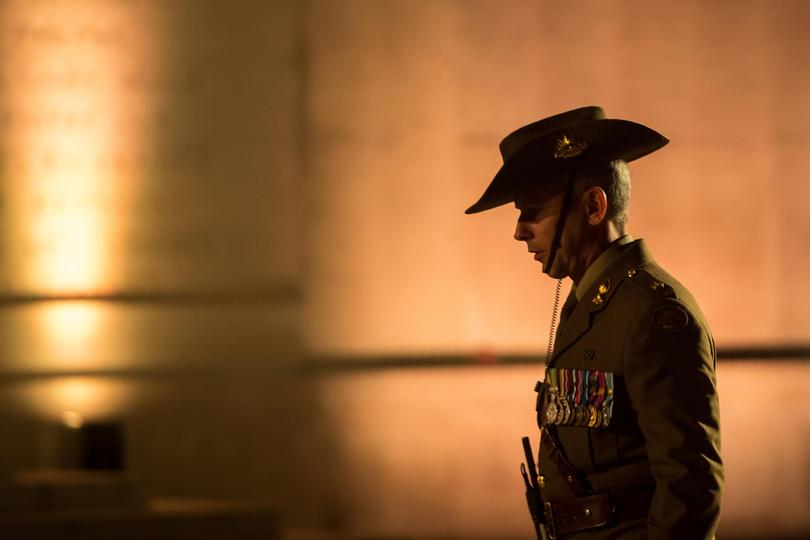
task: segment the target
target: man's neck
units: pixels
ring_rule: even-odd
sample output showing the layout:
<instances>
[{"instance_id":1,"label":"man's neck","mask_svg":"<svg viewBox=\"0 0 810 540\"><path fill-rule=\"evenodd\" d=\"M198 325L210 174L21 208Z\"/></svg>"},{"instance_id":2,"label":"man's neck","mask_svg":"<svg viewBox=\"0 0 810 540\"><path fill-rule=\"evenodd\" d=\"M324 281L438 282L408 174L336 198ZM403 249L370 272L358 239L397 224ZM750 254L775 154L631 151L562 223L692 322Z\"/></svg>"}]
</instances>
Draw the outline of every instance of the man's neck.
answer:
<instances>
[{"instance_id":1,"label":"man's neck","mask_svg":"<svg viewBox=\"0 0 810 540\"><path fill-rule=\"evenodd\" d=\"M628 233L611 242L607 247L591 264L587 269L578 283L572 289L578 300L581 300L588 290L592 288L600 277L614 262L621 254L623 246L633 242L633 239Z\"/></svg>"},{"instance_id":2,"label":"man's neck","mask_svg":"<svg viewBox=\"0 0 810 540\"><path fill-rule=\"evenodd\" d=\"M593 239L584 246L580 252L580 262L575 275L570 276L575 286L578 286L583 276L592 263L605 251L610 244L625 234L625 231L619 231L613 223L608 222L606 228L601 230Z\"/></svg>"}]
</instances>

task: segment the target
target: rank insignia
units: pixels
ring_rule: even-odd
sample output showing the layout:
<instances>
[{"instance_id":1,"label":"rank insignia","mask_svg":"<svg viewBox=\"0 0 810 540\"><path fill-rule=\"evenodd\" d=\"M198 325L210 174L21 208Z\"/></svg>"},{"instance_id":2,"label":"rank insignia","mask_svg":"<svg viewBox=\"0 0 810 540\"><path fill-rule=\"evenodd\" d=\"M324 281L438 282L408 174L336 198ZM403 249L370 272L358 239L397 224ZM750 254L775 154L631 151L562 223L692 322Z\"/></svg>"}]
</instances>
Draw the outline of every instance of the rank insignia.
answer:
<instances>
[{"instance_id":1,"label":"rank insignia","mask_svg":"<svg viewBox=\"0 0 810 540\"><path fill-rule=\"evenodd\" d=\"M614 379L613 373L595 370L556 368L547 368L545 383L548 387L548 396L542 416L544 424L551 424L563 426L575 426L593 428L607 427L611 420L613 409Z\"/></svg>"},{"instance_id":2,"label":"rank insignia","mask_svg":"<svg viewBox=\"0 0 810 540\"><path fill-rule=\"evenodd\" d=\"M553 156L558 159L568 159L582 154L589 145L585 142L572 137L570 139L567 135L563 135L557 142Z\"/></svg>"},{"instance_id":3,"label":"rank insignia","mask_svg":"<svg viewBox=\"0 0 810 540\"><path fill-rule=\"evenodd\" d=\"M611 285L609 278L599 285L597 294L592 300L594 304L599 305L604 304L604 296L610 291Z\"/></svg>"},{"instance_id":4,"label":"rank insignia","mask_svg":"<svg viewBox=\"0 0 810 540\"><path fill-rule=\"evenodd\" d=\"M687 326L689 320L689 316L685 310L676 305L664 305L655 309L651 315L652 323L659 329L668 332L680 331Z\"/></svg>"}]
</instances>

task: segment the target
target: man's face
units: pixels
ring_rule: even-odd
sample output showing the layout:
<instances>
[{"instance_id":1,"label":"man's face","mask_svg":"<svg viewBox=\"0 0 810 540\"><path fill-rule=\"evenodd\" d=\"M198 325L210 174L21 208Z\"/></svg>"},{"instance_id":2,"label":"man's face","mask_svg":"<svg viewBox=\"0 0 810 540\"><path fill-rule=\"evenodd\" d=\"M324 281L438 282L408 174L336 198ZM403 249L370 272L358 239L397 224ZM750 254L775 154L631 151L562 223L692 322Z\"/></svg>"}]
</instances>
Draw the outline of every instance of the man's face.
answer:
<instances>
[{"instance_id":1,"label":"man's face","mask_svg":"<svg viewBox=\"0 0 810 540\"><path fill-rule=\"evenodd\" d=\"M573 265L575 261L572 251L572 246L576 245L575 239L576 235L575 226L577 219L572 219L572 214L576 214L576 204L571 209L551 268L546 267L555 232L556 226L560 216L563 196L561 193L549 196L538 194L526 193L518 196L515 202L516 207L520 213L517 222L514 239L526 242L528 251L534 254L534 259L542 264L542 271L553 278L558 279L570 276L574 270Z\"/></svg>"}]
</instances>

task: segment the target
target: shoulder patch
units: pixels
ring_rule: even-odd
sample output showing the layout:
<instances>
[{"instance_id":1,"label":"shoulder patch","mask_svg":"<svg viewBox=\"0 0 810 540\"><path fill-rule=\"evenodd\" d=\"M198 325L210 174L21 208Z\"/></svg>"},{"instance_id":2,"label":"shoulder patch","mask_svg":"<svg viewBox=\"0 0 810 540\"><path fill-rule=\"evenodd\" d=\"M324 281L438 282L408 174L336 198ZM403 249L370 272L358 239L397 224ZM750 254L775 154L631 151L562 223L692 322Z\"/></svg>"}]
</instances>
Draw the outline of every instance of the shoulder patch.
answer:
<instances>
[{"instance_id":1,"label":"shoulder patch","mask_svg":"<svg viewBox=\"0 0 810 540\"><path fill-rule=\"evenodd\" d=\"M689 321L689 316L687 312L679 306L670 304L666 304L658 307L652 312L651 319L653 325L660 330L668 332L674 332L679 331L685 328Z\"/></svg>"}]
</instances>

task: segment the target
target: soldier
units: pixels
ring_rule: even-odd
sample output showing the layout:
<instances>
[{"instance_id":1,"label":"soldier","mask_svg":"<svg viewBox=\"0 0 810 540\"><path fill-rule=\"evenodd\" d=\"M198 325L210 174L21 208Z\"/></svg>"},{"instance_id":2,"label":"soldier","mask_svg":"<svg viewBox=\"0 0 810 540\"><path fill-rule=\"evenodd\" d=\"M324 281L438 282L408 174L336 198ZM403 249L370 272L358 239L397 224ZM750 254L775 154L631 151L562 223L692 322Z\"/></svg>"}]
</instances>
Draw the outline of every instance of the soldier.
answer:
<instances>
[{"instance_id":1,"label":"soldier","mask_svg":"<svg viewBox=\"0 0 810 540\"><path fill-rule=\"evenodd\" d=\"M521 465L538 536L554 539L699 539L712 538L718 521L723 479L715 372L716 351L707 322L689 291L656 263L643 240L634 240L626 231L630 181L626 163L660 149L669 139L635 122L606 118L600 107L582 107L525 126L510 134L499 144L504 163L480 199L467 210L468 215L513 202L519 212L514 238L525 244L546 275L557 279L557 300L562 279L568 277L574 282L560 314L559 330L554 331L558 306L555 302L544 380L538 384L537 416L542 438L535 472L532 451L527 452L528 471Z\"/></svg>"}]
</instances>

